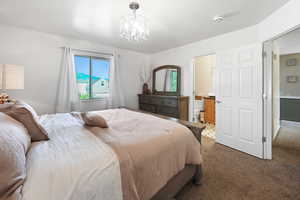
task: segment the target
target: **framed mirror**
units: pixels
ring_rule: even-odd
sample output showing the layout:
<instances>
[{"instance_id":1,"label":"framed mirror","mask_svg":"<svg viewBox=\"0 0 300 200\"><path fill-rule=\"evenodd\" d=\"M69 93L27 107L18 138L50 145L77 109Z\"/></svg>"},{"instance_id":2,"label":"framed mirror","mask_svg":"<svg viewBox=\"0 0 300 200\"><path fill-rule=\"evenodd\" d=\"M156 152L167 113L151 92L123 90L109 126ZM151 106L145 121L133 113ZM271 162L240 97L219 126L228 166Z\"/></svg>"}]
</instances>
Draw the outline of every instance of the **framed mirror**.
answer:
<instances>
[{"instance_id":1,"label":"framed mirror","mask_svg":"<svg viewBox=\"0 0 300 200\"><path fill-rule=\"evenodd\" d=\"M163 95L174 96L180 96L181 84L181 70L179 66L167 65L156 68L156 69L153 70L153 94Z\"/></svg>"}]
</instances>

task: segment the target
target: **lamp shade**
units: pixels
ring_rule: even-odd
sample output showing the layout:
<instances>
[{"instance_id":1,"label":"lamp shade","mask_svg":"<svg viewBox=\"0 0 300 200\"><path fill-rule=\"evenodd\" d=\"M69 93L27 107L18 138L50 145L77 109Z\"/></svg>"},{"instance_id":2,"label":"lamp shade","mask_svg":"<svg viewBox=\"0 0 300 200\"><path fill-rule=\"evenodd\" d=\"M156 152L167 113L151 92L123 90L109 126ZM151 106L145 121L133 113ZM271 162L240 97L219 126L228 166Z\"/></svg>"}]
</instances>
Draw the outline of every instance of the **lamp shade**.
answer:
<instances>
[{"instance_id":1,"label":"lamp shade","mask_svg":"<svg viewBox=\"0 0 300 200\"><path fill-rule=\"evenodd\" d=\"M24 89L24 66L15 65L5 64L0 65L0 89L7 90Z\"/></svg>"}]
</instances>

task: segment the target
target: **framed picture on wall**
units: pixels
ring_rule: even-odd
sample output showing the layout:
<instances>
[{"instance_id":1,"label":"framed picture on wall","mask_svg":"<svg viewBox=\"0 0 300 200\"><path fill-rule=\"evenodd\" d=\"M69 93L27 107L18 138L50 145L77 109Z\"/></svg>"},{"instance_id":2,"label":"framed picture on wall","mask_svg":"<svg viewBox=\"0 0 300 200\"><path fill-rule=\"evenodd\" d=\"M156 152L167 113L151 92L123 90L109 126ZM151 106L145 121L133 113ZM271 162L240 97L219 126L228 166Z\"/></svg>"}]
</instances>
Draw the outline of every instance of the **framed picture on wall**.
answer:
<instances>
[{"instance_id":1,"label":"framed picture on wall","mask_svg":"<svg viewBox=\"0 0 300 200\"><path fill-rule=\"evenodd\" d=\"M298 79L298 76L287 76L287 82L290 83L297 83Z\"/></svg>"},{"instance_id":2,"label":"framed picture on wall","mask_svg":"<svg viewBox=\"0 0 300 200\"><path fill-rule=\"evenodd\" d=\"M291 59L287 59L286 64L288 66L296 66L297 64L297 59L295 58L289 58Z\"/></svg>"}]
</instances>

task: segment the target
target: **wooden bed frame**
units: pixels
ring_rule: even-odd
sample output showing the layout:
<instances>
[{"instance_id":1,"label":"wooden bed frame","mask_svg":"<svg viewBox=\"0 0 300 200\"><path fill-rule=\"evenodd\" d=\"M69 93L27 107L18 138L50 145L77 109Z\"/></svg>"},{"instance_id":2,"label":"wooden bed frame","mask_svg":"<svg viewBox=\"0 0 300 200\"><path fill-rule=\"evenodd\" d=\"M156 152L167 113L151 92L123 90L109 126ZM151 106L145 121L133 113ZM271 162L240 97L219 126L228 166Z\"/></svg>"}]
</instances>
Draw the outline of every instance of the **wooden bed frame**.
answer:
<instances>
[{"instance_id":1,"label":"wooden bed frame","mask_svg":"<svg viewBox=\"0 0 300 200\"><path fill-rule=\"evenodd\" d=\"M175 200L176 195L188 184L191 182L196 185L201 185L202 172L202 168L201 165L187 165L186 167L175 176L157 193L155 195L151 200Z\"/></svg>"}]
</instances>

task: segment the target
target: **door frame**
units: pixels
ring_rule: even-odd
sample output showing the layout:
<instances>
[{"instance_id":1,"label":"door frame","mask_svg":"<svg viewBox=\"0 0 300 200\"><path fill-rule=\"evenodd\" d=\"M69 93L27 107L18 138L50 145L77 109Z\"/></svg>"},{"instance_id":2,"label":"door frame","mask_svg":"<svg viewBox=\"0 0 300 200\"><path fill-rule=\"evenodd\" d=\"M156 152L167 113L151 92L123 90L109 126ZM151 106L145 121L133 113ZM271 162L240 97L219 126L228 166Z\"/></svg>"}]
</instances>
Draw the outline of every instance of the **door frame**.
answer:
<instances>
[{"instance_id":1,"label":"door frame","mask_svg":"<svg viewBox=\"0 0 300 200\"><path fill-rule=\"evenodd\" d=\"M266 142L264 144L263 153L264 159L272 159L272 154L273 132L273 90L273 54L273 42L283 36L288 34L293 31L300 28L300 24L282 33L277 35L270 39L265 41L262 41L263 45L263 88L263 99L264 97L263 106L263 135L266 139ZM270 48L271 45L271 50Z\"/></svg>"},{"instance_id":2,"label":"door frame","mask_svg":"<svg viewBox=\"0 0 300 200\"><path fill-rule=\"evenodd\" d=\"M273 69L272 71L273 65L273 61L272 57L273 51L273 40L270 40L263 43L263 56L262 54L263 62L263 135L266 139L266 140L263 144L263 158L266 159L272 159L272 142L273 136L272 138L273 132L273 85Z\"/></svg>"},{"instance_id":3,"label":"door frame","mask_svg":"<svg viewBox=\"0 0 300 200\"><path fill-rule=\"evenodd\" d=\"M195 62L197 57L203 57L212 55L216 55L216 52L211 52L213 53L209 53L203 54L199 56L194 56L190 62L191 62L190 69L191 69L190 71L192 79L191 81L192 89L190 93L190 113L190 117L189 118L191 122L193 122L195 121L194 116L195 99L195 83L196 79L195 72L196 63Z\"/></svg>"}]
</instances>

